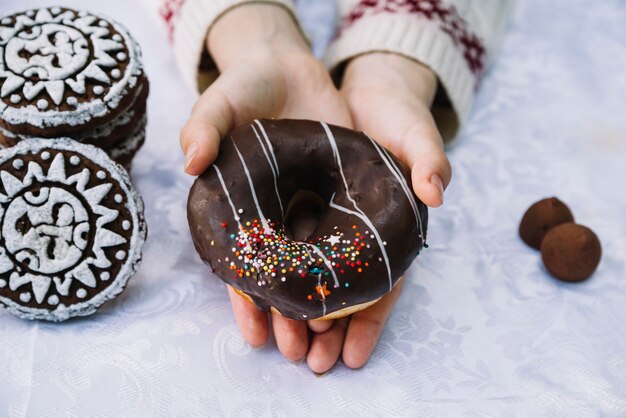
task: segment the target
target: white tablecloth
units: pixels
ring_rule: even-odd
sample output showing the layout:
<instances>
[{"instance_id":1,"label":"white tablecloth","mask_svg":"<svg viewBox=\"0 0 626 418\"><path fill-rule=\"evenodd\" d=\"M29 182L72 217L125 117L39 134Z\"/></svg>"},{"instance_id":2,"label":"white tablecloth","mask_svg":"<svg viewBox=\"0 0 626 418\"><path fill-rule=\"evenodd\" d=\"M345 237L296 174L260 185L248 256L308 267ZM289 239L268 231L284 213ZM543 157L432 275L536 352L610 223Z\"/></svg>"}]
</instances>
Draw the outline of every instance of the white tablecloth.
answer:
<instances>
[{"instance_id":1,"label":"white tablecloth","mask_svg":"<svg viewBox=\"0 0 626 418\"><path fill-rule=\"evenodd\" d=\"M185 215L186 195L192 179L182 174L177 135L195 99L180 79L164 35L137 1L75 1L62 3L101 11L125 23L143 46L150 83L148 141L134 162L133 181L144 196L150 232L142 266L124 294L91 317L58 324L27 322L0 311L0 417L268 416L537 416L550 415L569 416L626 415L626 103L626 3L618 1L574 0L519 0L500 50L481 85L472 116L449 153L455 174L443 208L431 211L430 246L412 267L404 291L368 365L357 372L340 365L321 378L311 373L305 364L295 365L283 359L272 342L259 351L249 349L237 331L222 282L208 274L192 247ZM555 194L571 205L578 220L596 230L603 244L603 261L593 278L582 284L563 284L551 278L541 265L539 255L517 239L517 223L529 203ZM332 1L306 3L312 36L319 44L328 34ZM45 3L41 1L1 1L0 13Z\"/></svg>"}]
</instances>

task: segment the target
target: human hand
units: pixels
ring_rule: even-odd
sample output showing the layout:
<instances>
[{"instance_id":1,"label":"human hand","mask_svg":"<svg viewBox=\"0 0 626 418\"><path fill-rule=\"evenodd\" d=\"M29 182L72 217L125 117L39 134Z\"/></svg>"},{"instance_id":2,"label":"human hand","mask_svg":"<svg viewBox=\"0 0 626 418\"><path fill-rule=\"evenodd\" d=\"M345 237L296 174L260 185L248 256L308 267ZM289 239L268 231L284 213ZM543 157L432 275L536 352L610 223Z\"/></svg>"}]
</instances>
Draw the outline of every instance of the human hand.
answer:
<instances>
[{"instance_id":1,"label":"human hand","mask_svg":"<svg viewBox=\"0 0 626 418\"><path fill-rule=\"evenodd\" d=\"M356 57L349 62L344 73L341 91L349 106L355 129L365 131L390 151L410 168L414 192L427 206L438 207L443 203L443 194L451 178L451 168L443 148L443 142L432 116L430 109L437 87L437 79L433 72L425 66L413 60L400 55L391 53L375 52Z\"/></svg>"},{"instance_id":2,"label":"human hand","mask_svg":"<svg viewBox=\"0 0 626 418\"><path fill-rule=\"evenodd\" d=\"M200 97L181 133L181 147L186 157L185 170L190 175L200 175L217 157L220 141L232 128L251 122L254 118L296 118L324 120L337 125L352 127L347 104L334 86L324 66L314 58L293 19L283 8L272 5L250 4L232 9L218 20L209 33L208 47L221 75ZM291 361L302 360L309 351L308 359L314 364L321 362L329 365L312 369L320 373L331 368L339 356L347 321L309 321L308 326L314 331L309 350L309 334L306 322L287 319L278 314L271 314L271 323L279 350ZM268 340L270 325L267 314L237 294L230 286L228 289L237 323L244 338L253 347L262 346Z\"/></svg>"},{"instance_id":3,"label":"human hand","mask_svg":"<svg viewBox=\"0 0 626 418\"><path fill-rule=\"evenodd\" d=\"M413 188L417 196L427 205L435 207L443 204L443 193L451 178L451 168L443 149L443 142L433 119L430 108L436 92L437 80L433 72L423 65L399 55L383 53L371 53L354 58L347 65L342 84L341 91L349 106L355 129L365 131L411 168ZM318 372L329 370L341 351L343 363L352 368L361 367L367 362L379 338L388 317L400 294L403 279L391 291L375 304L345 319L337 320L328 333L318 335L318 341L313 341L307 361L311 369Z\"/></svg>"},{"instance_id":4,"label":"human hand","mask_svg":"<svg viewBox=\"0 0 626 418\"><path fill-rule=\"evenodd\" d=\"M210 31L207 42L207 46L220 72L220 76L198 99L187 122L181 131L180 142L185 158L185 172L191 175L200 175L217 157L220 141L232 128L252 122L255 118L283 118L323 120L338 125L351 127L351 121L347 105L332 83L326 69L312 54L297 25L290 14L280 6L255 3L235 7L219 18Z\"/></svg>"}]
</instances>

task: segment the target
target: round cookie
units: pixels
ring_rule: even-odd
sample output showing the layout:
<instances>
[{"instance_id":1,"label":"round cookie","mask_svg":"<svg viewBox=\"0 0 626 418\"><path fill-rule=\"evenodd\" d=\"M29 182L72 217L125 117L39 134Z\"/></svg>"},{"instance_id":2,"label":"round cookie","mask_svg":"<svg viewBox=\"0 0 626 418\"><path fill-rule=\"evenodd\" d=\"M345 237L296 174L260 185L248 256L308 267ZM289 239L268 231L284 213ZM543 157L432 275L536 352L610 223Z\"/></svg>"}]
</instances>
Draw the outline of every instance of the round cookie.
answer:
<instances>
[{"instance_id":1,"label":"round cookie","mask_svg":"<svg viewBox=\"0 0 626 418\"><path fill-rule=\"evenodd\" d=\"M554 277L566 281L575 282L584 280L591 276L596 269L600 261L602 252L600 241L594 232L585 226L572 223L564 223L553 228L547 233L541 244L541 252L542 260L547 269Z\"/></svg>"},{"instance_id":2,"label":"round cookie","mask_svg":"<svg viewBox=\"0 0 626 418\"><path fill-rule=\"evenodd\" d=\"M90 315L105 302L122 292L128 280L137 271L141 257L141 249L147 233L143 212L143 202L132 186L126 171L110 159L102 150L67 139L46 140L29 138L14 147L0 151L0 302L11 312L23 318L63 321L71 317Z\"/></svg>"},{"instance_id":3,"label":"round cookie","mask_svg":"<svg viewBox=\"0 0 626 418\"><path fill-rule=\"evenodd\" d=\"M14 14L0 19L0 124L3 128L16 134L51 137L91 129L114 118L126 109L137 95L137 90L144 78L139 46L122 26L94 13L59 7L47 7Z\"/></svg>"},{"instance_id":4,"label":"round cookie","mask_svg":"<svg viewBox=\"0 0 626 418\"><path fill-rule=\"evenodd\" d=\"M546 233L552 228L557 225L568 222L573 222L574 218L572 213L567 205L555 197L540 200L529 207L523 216L519 226L519 235L524 242L531 247L536 249L540 249L541 243Z\"/></svg>"},{"instance_id":5,"label":"round cookie","mask_svg":"<svg viewBox=\"0 0 626 418\"><path fill-rule=\"evenodd\" d=\"M411 187L409 171L382 147L365 134L320 122L300 120L259 120L230 132L223 140L216 162L196 180L189 194L187 213L191 233L196 249L202 258L222 280L242 293L264 311L271 309L291 319L327 319L345 316L374 302L391 290L425 244L428 212L425 205L414 196ZM300 236L295 232L304 224L309 230ZM307 224L311 213L316 221Z\"/></svg>"},{"instance_id":6,"label":"round cookie","mask_svg":"<svg viewBox=\"0 0 626 418\"><path fill-rule=\"evenodd\" d=\"M146 105L149 88L148 80L145 77L142 84L137 91L138 97L131 103L128 109L109 121L95 126L94 128L79 132L64 133L62 136L66 136L79 142L94 145L106 149L119 142L136 132L137 126L146 115ZM36 137L31 135L17 134L0 127L0 145L7 147L13 146L22 140ZM59 137L58 134L53 137Z\"/></svg>"},{"instance_id":7,"label":"round cookie","mask_svg":"<svg viewBox=\"0 0 626 418\"><path fill-rule=\"evenodd\" d=\"M126 163L130 163L133 157L143 144L145 140L145 130L147 122L147 116L145 114L137 123L133 132L127 137L116 143L110 148L106 150L106 151L111 158L120 164L125 165Z\"/></svg>"}]
</instances>

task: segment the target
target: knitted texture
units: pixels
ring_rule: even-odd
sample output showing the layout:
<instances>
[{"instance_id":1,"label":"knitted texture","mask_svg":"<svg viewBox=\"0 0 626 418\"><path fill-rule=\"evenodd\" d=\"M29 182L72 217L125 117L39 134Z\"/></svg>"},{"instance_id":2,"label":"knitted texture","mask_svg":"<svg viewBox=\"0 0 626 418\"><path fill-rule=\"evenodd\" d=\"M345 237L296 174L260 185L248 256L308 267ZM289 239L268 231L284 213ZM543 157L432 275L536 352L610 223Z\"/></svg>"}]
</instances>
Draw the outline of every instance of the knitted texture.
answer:
<instances>
[{"instance_id":1,"label":"knitted texture","mask_svg":"<svg viewBox=\"0 0 626 418\"><path fill-rule=\"evenodd\" d=\"M433 114L444 139L449 139L456 134L461 123L469 113L480 78L486 66L489 55L497 43L505 23L511 0L338 0L340 19L336 35L324 58L326 64L333 73L339 77L345 63L357 55L377 51L397 53L425 64L434 71L440 81L440 93L433 107ZM287 0L143 0L156 11L174 46L175 55L183 76L187 83L200 93L219 75L206 50L206 37L213 23L224 13L234 7L247 3L271 3L281 5L295 15L293 1Z\"/></svg>"},{"instance_id":2,"label":"knitted texture","mask_svg":"<svg viewBox=\"0 0 626 418\"><path fill-rule=\"evenodd\" d=\"M431 68L438 77L445 100L438 100L433 108L433 114L445 140L456 134L461 123L468 115L476 88L487 63L487 54L495 45L504 25L510 1L503 0L342 0L340 4L341 20L337 35L328 50L325 59L327 66L337 73L350 58L366 53L376 51L399 53L420 62Z\"/></svg>"},{"instance_id":3,"label":"knitted texture","mask_svg":"<svg viewBox=\"0 0 626 418\"><path fill-rule=\"evenodd\" d=\"M197 91L202 92L218 75L217 71L206 51L206 42L208 33L214 22L222 15L233 8L248 3L261 3L276 4L284 7L295 16L295 9L291 0L144 0L158 15L174 47L174 53L179 67L185 81Z\"/></svg>"}]
</instances>

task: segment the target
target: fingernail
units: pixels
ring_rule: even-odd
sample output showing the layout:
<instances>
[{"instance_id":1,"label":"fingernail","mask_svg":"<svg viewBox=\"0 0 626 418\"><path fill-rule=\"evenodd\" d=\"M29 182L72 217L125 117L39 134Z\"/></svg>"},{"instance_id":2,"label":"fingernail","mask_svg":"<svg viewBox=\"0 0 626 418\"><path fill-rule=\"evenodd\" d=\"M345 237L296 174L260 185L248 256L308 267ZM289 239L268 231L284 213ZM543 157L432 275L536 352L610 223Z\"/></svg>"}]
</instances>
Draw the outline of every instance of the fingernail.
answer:
<instances>
[{"instance_id":1,"label":"fingernail","mask_svg":"<svg viewBox=\"0 0 626 418\"><path fill-rule=\"evenodd\" d=\"M187 170L187 169L190 165L195 157L197 155L199 150L199 146L197 142L192 142L187 149L185 155L185 164L184 169Z\"/></svg>"},{"instance_id":2,"label":"fingernail","mask_svg":"<svg viewBox=\"0 0 626 418\"><path fill-rule=\"evenodd\" d=\"M328 373L329 375L329 370L321 373L313 372L316 377L320 378L326 376Z\"/></svg>"},{"instance_id":3,"label":"fingernail","mask_svg":"<svg viewBox=\"0 0 626 418\"><path fill-rule=\"evenodd\" d=\"M264 349L266 345L267 344L263 344L263 345L256 347L255 347L251 345L250 346L253 351L260 351Z\"/></svg>"},{"instance_id":4,"label":"fingernail","mask_svg":"<svg viewBox=\"0 0 626 418\"><path fill-rule=\"evenodd\" d=\"M295 365L300 365L304 362L305 358L306 357L302 357L302 358L297 360L293 360L287 359L289 362Z\"/></svg>"},{"instance_id":5,"label":"fingernail","mask_svg":"<svg viewBox=\"0 0 626 418\"><path fill-rule=\"evenodd\" d=\"M444 196L444 189L443 182L440 176L436 174L433 174L430 179L430 183L434 186L438 193L440 198L441 204L443 204Z\"/></svg>"}]
</instances>

